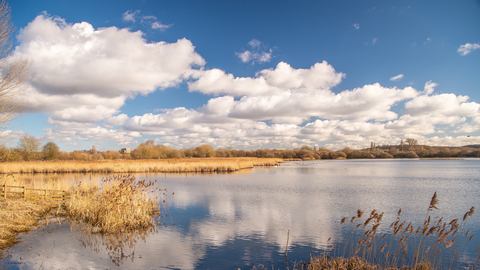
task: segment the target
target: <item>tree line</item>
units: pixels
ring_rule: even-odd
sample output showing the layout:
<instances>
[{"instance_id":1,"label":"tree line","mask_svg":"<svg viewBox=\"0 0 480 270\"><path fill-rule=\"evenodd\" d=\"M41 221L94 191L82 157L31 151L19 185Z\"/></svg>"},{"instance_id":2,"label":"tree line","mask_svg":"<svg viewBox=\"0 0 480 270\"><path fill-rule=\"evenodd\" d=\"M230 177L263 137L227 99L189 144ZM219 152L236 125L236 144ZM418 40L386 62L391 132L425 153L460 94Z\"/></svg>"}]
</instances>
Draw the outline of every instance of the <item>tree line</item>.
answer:
<instances>
[{"instance_id":1,"label":"tree line","mask_svg":"<svg viewBox=\"0 0 480 270\"><path fill-rule=\"evenodd\" d=\"M386 145L377 147L373 141L370 148L355 150L346 147L340 150L330 150L322 147L318 149L315 147L303 146L297 149L272 149L240 150L229 148L215 150L212 146L205 144L197 147L181 149L177 149L157 144L151 140L147 140L129 153L114 150L104 151L97 151L94 145L90 150L67 152L63 151L53 142L47 142L43 146L38 138L25 134L20 138L16 147L0 146L0 161L23 161L46 160L79 160L83 161L127 159L161 159L184 158L205 158L216 157L220 158L237 157L280 158L284 159L297 160L340 159L363 159L386 158L435 158L480 157L480 145L470 145L462 147L438 147L418 145L417 140L411 139L401 140L400 145Z\"/></svg>"}]
</instances>

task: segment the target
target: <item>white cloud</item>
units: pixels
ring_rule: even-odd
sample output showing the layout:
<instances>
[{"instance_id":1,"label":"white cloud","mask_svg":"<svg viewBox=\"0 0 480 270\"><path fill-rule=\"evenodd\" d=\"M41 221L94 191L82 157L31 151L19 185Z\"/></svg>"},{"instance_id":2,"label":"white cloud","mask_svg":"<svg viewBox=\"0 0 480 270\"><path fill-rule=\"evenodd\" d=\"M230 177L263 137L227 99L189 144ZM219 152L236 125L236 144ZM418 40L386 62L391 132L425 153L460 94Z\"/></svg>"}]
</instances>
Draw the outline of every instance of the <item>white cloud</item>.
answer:
<instances>
[{"instance_id":1,"label":"white cloud","mask_svg":"<svg viewBox=\"0 0 480 270\"><path fill-rule=\"evenodd\" d=\"M390 78L390 81L397 81L403 78L405 76L403 74L399 74L399 75L394 76Z\"/></svg>"},{"instance_id":2,"label":"white cloud","mask_svg":"<svg viewBox=\"0 0 480 270\"><path fill-rule=\"evenodd\" d=\"M236 53L239 58L245 63L250 61L250 59L254 58L252 57L252 53L249 51L247 50L241 53Z\"/></svg>"},{"instance_id":3,"label":"white cloud","mask_svg":"<svg viewBox=\"0 0 480 270\"><path fill-rule=\"evenodd\" d=\"M248 50L244 50L243 52L236 52L236 55L240 58L242 62L246 63L248 62L252 62L252 64L270 62L270 61L272 57L273 49L267 49L267 47L263 45L263 43L255 39L252 39L248 44L252 49L252 51Z\"/></svg>"},{"instance_id":4,"label":"white cloud","mask_svg":"<svg viewBox=\"0 0 480 270\"><path fill-rule=\"evenodd\" d=\"M453 132L455 133L472 133L476 131L480 130L480 125L473 125L465 123L466 124L461 125L458 129Z\"/></svg>"},{"instance_id":5,"label":"white cloud","mask_svg":"<svg viewBox=\"0 0 480 270\"><path fill-rule=\"evenodd\" d=\"M457 117L476 117L480 116L480 104L475 102L466 102L470 98L467 96L457 96L454 94L442 94L438 95L428 96L425 95L417 97L405 103L406 113L413 116L427 115L450 117L450 116Z\"/></svg>"},{"instance_id":6,"label":"white cloud","mask_svg":"<svg viewBox=\"0 0 480 270\"><path fill-rule=\"evenodd\" d=\"M358 30L360 27L361 26L357 23L356 23L352 25L354 26L353 27Z\"/></svg>"},{"instance_id":7,"label":"white cloud","mask_svg":"<svg viewBox=\"0 0 480 270\"><path fill-rule=\"evenodd\" d=\"M457 52L463 56L464 56L470 53L475 50L480 49L480 44L476 43L472 44L471 43L467 43L463 45L462 45L458 48Z\"/></svg>"},{"instance_id":8,"label":"white cloud","mask_svg":"<svg viewBox=\"0 0 480 270\"><path fill-rule=\"evenodd\" d=\"M111 141L118 145L134 145L146 135L157 136L156 142L169 144L174 147L189 147L207 143L215 147L298 147L305 144L312 145L321 143L332 147L367 147L372 140L380 144L396 143L406 134L435 144L454 141L449 136L460 133L474 133L480 131L480 104L468 101L469 97L452 94L433 95L436 83L428 81L422 91L411 88L384 87L378 83L363 85L350 90L337 89L346 75L337 71L326 61L316 63L308 68L295 68L284 62L279 62L274 68L260 70L252 77L237 77L219 69L203 69L205 62L188 39L181 39L174 43L158 42L146 42L142 33L114 27L95 29L88 23L67 24L62 18L40 15L21 31L15 54L32 60L31 86L22 97L27 103L29 113L45 113L48 117L46 124L50 125L42 139L74 144L84 141ZM207 103L196 109L179 107L171 109L160 108L153 113L129 116L121 111L127 100L139 94L147 95L157 90L178 85L188 82L188 91L212 95ZM250 49L237 54L243 62L271 61L271 50L255 38L248 43ZM158 22L155 16L139 16L139 11L124 13L125 21ZM389 79L395 81L403 78L403 73ZM442 132L443 138L427 139ZM471 141L460 136L462 142ZM10 132L4 136L14 136Z\"/></svg>"},{"instance_id":9,"label":"white cloud","mask_svg":"<svg viewBox=\"0 0 480 270\"><path fill-rule=\"evenodd\" d=\"M224 71L217 69L208 70L203 73L198 80L189 84L189 91L197 91L206 94L210 94L217 95L224 94L236 96L249 96L270 95L279 94L287 90L298 92L311 92L323 89L329 89L340 83L345 74L336 72L334 68L325 61L321 63L317 63L308 69L295 69L285 62L280 62L275 69L266 69L258 72L256 77L235 78L232 74L225 74Z\"/></svg>"},{"instance_id":10,"label":"white cloud","mask_svg":"<svg viewBox=\"0 0 480 270\"><path fill-rule=\"evenodd\" d=\"M129 10L125 12L122 16L122 20L126 22L131 22L135 23L137 19L140 19L141 23L150 25L152 29L157 29L163 31L171 27L174 24L163 24L159 21L158 21L157 17L152 15L146 16L140 16L140 10L137 10L133 12Z\"/></svg>"},{"instance_id":11,"label":"white cloud","mask_svg":"<svg viewBox=\"0 0 480 270\"><path fill-rule=\"evenodd\" d=\"M428 95L432 94L434 92L434 88L439 84L432 82L431 80L426 83L425 82L424 93L426 93Z\"/></svg>"},{"instance_id":12,"label":"white cloud","mask_svg":"<svg viewBox=\"0 0 480 270\"><path fill-rule=\"evenodd\" d=\"M260 47L262 44L263 43L258 40L254 39L253 39L248 43L253 49L257 49L260 48Z\"/></svg>"},{"instance_id":13,"label":"white cloud","mask_svg":"<svg viewBox=\"0 0 480 270\"><path fill-rule=\"evenodd\" d=\"M26 111L30 113L36 113L45 112L50 113L67 109L78 108L84 106L93 107L102 106L118 110L125 103L126 98L123 94L116 97L101 97L94 94L86 94L58 95L46 93L42 93L36 90L34 86L30 86L22 96L22 100L26 102L25 107Z\"/></svg>"},{"instance_id":14,"label":"white cloud","mask_svg":"<svg viewBox=\"0 0 480 270\"><path fill-rule=\"evenodd\" d=\"M199 72L195 67L201 67L205 62L202 57L195 52L195 48L189 40L181 39L174 43L159 42L149 43L144 40L142 31L132 32L127 29L119 29L115 27L95 29L87 22L67 24L64 19L43 14L37 17L19 32L18 38L20 45L15 48L14 55L28 58L31 62L31 85L21 98L26 102L25 110L30 113L45 113L50 116L47 125L53 125L54 132L46 133L45 137L70 141L81 138L80 128L93 128L97 122L107 119L118 113L128 97L132 98L137 94L147 94L160 89L175 86ZM125 12L124 17L126 21L132 20L139 12ZM131 142L132 136L122 135L120 139L113 139L121 143ZM107 135L104 140L110 140Z\"/></svg>"},{"instance_id":15,"label":"white cloud","mask_svg":"<svg viewBox=\"0 0 480 270\"><path fill-rule=\"evenodd\" d=\"M122 20L126 22L135 22L135 18L140 12L141 11L137 10L133 12L129 10L122 14Z\"/></svg>"},{"instance_id":16,"label":"white cloud","mask_svg":"<svg viewBox=\"0 0 480 270\"><path fill-rule=\"evenodd\" d=\"M151 27L153 28L151 29L158 29L162 31L163 31L171 27L173 25L169 25L163 24L160 22L154 21L156 22L153 22Z\"/></svg>"},{"instance_id":17,"label":"white cloud","mask_svg":"<svg viewBox=\"0 0 480 270\"><path fill-rule=\"evenodd\" d=\"M431 41L431 38L427 38L427 40L423 43L424 45L430 43L431 43L432 39Z\"/></svg>"},{"instance_id":18,"label":"white cloud","mask_svg":"<svg viewBox=\"0 0 480 270\"><path fill-rule=\"evenodd\" d=\"M71 25L40 15L20 32L18 38L21 44L16 48L15 53L25 56L32 60L32 85L40 92L56 95L87 94L93 94L104 97L113 97L121 95L133 95L137 93L147 94L157 89L175 86L184 79L193 75L192 67L204 65L204 61L195 51L191 41L182 38L175 43L158 42L154 43L147 43L143 38L141 32L130 32L129 30L112 27L95 30L90 24L84 22Z\"/></svg>"},{"instance_id":19,"label":"white cloud","mask_svg":"<svg viewBox=\"0 0 480 270\"><path fill-rule=\"evenodd\" d=\"M375 45L377 43L378 39L379 38L373 38L372 41L372 45Z\"/></svg>"},{"instance_id":20,"label":"white cloud","mask_svg":"<svg viewBox=\"0 0 480 270\"><path fill-rule=\"evenodd\" d=\"M120 126L124 125L129 118L126 114L121 114L109 118L104 121L104 126L111 128L115 126Z\"/></svg>"}]
</instances>

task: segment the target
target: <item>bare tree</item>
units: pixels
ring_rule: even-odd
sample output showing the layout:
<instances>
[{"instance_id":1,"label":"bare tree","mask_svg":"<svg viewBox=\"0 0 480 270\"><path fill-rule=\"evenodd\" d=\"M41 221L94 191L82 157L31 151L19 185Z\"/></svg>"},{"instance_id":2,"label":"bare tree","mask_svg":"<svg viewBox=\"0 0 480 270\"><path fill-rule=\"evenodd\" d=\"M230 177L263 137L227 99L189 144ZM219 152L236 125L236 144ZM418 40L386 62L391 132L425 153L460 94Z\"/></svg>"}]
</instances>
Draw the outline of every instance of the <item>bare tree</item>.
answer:
<instances>
[{"instance_id":1,"label":"bare tree","mask_svg":"<svg viewBox=\"0 0 480 270\"><path fill-rule=\"evenodd\" d=\"M10 7L5 0L0 0L0 130L3 130L7 128L9 123L23 114L24 103L20 97L27 87L26 82L29 71L29 65L27 59L16 57L16 58L11 55L12 47L12 38L15 28L11 21Z\"/></svg>"},{"instance_id":2,"label":"bare tree","mask_svg":"<svg viewBox=\"0 0 480 270\"><path fill-rule=\"evenodd\" d=\"M25 157L25 158L29 160L34 158L39 150L41 144L38 137L36 137L26 134L25 134L19 138L18 147L22 151Z\"/></svg>"}]
</instances>

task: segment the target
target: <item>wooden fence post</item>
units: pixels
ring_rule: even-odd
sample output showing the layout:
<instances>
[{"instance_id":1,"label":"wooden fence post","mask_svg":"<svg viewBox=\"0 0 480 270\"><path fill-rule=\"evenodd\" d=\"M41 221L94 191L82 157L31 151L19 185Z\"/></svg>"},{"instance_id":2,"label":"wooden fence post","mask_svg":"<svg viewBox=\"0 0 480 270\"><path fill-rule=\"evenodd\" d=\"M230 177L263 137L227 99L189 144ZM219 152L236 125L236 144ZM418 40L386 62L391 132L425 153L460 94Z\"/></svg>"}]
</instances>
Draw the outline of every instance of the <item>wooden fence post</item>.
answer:
<instances>
[{"instance_id":1,"label":"wooden fence post","mask_svg":"<svg viewBox=\"0 0 480 270\"><path fill-rule=\"evenodd\" d=\"M45 188L44 199L45 201L47 197L47 190Z\"/></svg>"},{"instance_id":2,"label":"wooden fence post","mask_svg":"<svg viewBox=\"0 0 480 270\"><path fill-rule=\"evenodd\" d=\"M23 189L24 200L26 200L26 186L24 186Z\"/></svg>"},{"instance_id":3,"label":"wooden fence post","mask_svg":"<svg viewBox=\"0 0 480 270\"><path fill-rule=\"evenodd\" d=\"M8 197L7 196L6 183L4 185L4 198Z\"/></svg>"}]
</instances>

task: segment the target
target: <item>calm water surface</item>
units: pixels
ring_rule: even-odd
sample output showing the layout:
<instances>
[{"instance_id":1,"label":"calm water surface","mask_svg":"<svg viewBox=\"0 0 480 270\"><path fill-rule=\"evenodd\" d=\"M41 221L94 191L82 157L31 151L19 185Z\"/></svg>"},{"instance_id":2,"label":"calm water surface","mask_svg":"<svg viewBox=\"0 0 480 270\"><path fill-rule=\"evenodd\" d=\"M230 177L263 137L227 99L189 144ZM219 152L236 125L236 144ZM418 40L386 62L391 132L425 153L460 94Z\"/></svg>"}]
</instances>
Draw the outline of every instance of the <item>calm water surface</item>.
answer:
<instances>
[{"instance_id":1,"label":"calm water surface","mask_svg":"<svg viewBox=\"0 0 480 270\"><path fill-rule=\"evenodd\" d=\"M480 210L480 159L459 160L353 160L292 162L269 168L259 168L235 174L139 174L136 178L158 179L158 186L176 194L168 196L168 215L159 219L163 223L154 231L132 236L124 235L123 239L88 234L77 228L82 225L67 222L40 227L28 234L22 236L22 242L4 253L8 255L0 264L9 269L226 269L249 269L260 264L270 268L283 269L287 266L285 254L287 238L289 234L288 263L309 259L310 255L321 254L329 251L334 242L338 246L329 252L341 253L343 243L348 237L348 231L340 223L341 217L353 217L359 208L368 213L374 209L384 213L381 232L386 233L391 222L395 221L397 212L401 208L403 218L417 226L423 223L432 194L437 191L440 210L436 210L431 216L443 216L445 220L460 219L473 206ZM477 212L466 224L464 228L480 235L480 216ZM473 254L479 237L474 237L471 246L467 245L468 250L462 253L462 258L468 261L474 260ZM64 176L79 179L100 178L104 175Z\"/></svg>"}]
</instances>

